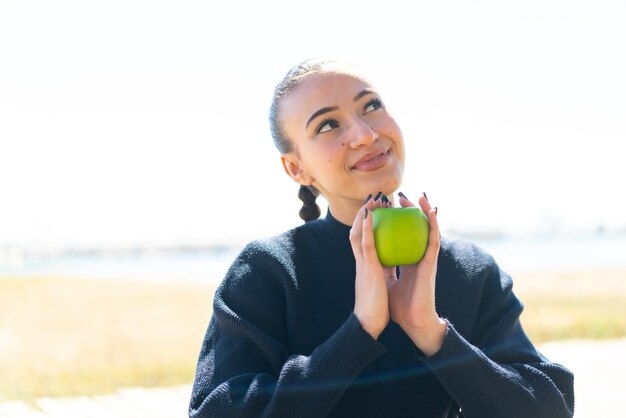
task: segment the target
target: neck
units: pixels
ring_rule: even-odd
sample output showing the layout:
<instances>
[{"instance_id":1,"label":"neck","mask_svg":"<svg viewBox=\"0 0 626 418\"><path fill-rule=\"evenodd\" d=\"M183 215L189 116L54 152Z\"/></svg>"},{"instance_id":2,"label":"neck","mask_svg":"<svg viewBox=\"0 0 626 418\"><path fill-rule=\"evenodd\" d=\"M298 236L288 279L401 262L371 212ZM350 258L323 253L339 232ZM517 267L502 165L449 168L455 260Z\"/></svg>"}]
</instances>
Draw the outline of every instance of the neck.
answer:
<instances>
[{"instance_id":1,"label":"neck","mask_svg":"<svg viewBox=\"0 0 626 418\"><path fill-rule=\"evenodd\" d=\"M350 226L352 226L359 211L362 207L367 196L363 196L363 200L343 199L335 199L328 202L329 209L335 219L344 224ZM392 206L394 206L394 196L391 194L386 196L392 201ZM372 200L373 198L377 192L372 194Z\"/></svg>"},{"instance_id":2,"label":"neck","mask_svg":"<svg viewBox=\"0 0 626 418\"><path fill-rule=\"evenodd\" d=\"M348 226L352 226L357 215L361 207L362 202L356 202L352 205L345 205L347 204L339 205L329 201L328 205L333 217L340 222Z\"/></svg>"}]
</instances>

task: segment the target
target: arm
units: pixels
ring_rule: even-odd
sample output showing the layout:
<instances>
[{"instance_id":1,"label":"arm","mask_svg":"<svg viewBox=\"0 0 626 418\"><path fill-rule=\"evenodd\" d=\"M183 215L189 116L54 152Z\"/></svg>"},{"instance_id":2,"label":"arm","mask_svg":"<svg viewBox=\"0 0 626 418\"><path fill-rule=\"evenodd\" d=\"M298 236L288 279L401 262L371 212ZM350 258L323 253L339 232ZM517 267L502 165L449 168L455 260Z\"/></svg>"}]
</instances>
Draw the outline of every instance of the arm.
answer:
<instances>
[{"instance_id":1,"label":"arm","mask_svg":"<svg viewBox=\"0 0 626 418\"><path fill-rule=\"evenodd\" d=\"M441 348L433 356L421 358L435 374L454 400L459 404L465 417L503 416L512 417L571 417L574 409L573 375L565 367L550 362L538 353L523 331L519 319L523 307L512 291L512 280L489 257L489 263L484 272L484 282L480 309L471 343L449 325Z\"/></svg>"},{"instance_id":2,"label":"arm","mask_svg":"<svg viewBox=\"0 0 626 418\"><path fill-rule=\"evenodd\" d=\"M564 367L550 363L537 352L523 331L519 321L522 305L512 292L512 279L501 271L491 256L477 249L459 252L446 264L447 270L441 273L451 276L441 284L447 288L444 299L437 305L447 305L444 311L453 314L467 332L468 321L473 323L470 343L449 323L444 322L435 308L435 283L438 266L440 237L436 213L424 195L419 200L420 207L428 216L430 231L428 247L424 258L416 265L401 267L400 280L390 282L389 293L391 316L412 340L418 350L421 359L435 374L466 417L502 416L511 417L572 417L574 403L572 374ZM402 194L400 201L402 206L412 206ZM461 266L450 270L449 265Z\"/></svg>"},{"instance_id":3,"label":"arm","mask_svg":"<svg viewBox=\"0 0 626 418\"><path fill-rule=\"evenodd\" d=\"M354 315L350 315L339 329L309 355L289 354L286 344L285 320L282 316L285 310L284 290L279 277L288 274L277 262L268 263L256 254L251 261L245 255L236 262L215 297L213 316L200 353L189 413L190 417L280 417L284 416L323 417L330 411L352 381L366 365L386 351L365 332Z\"/></svg>"}]
</instances>

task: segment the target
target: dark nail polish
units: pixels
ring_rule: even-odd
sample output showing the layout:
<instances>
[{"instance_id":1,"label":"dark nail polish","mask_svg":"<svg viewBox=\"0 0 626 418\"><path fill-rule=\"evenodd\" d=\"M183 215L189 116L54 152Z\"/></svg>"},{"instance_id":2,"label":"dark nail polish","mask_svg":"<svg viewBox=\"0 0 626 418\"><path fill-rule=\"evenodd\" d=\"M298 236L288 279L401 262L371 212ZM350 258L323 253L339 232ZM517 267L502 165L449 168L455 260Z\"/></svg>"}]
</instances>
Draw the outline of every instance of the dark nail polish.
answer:
<instances>
[{"instance_id":1,"label":"dark nail polish","mask_svg":"<svg viewBox=\"0 0 626 418\"><path fill-rule=\"evenodd\" d=\"M435 212L437 216L438 211L438 207L433 208L435 209Z\"/></svg>"},{"instance_id":2,"label":"dark nail polish","mask_svg":"<svg viewBox=\"0 0 626 418\"><path fill-rule=\"evenodd\" d=\"M369 194L365 200L364 203L364 205L368 203L372 196L372 194Z\"/></svg>"},{"instance_id":3,"label":"dark nail polish","mask_svg":"<svg viewBox=\"0 0 626 418\"><path fill-rule=\"evenodd\" d=\"M401 192L400 193L399 191L398 196L407 200L409 199Z\"/></svg>"},{"instance_id":4,"label":"dark nail polish","mask_svg":"<svg viewBox=\"0 0 626 418\"><path fill-rule=\"evenodd\" d=\"M374 198L374 201L377 201L380 197L382 195L382 191L379 191Z\"/></svg>"},{"instance_id":5,"label":"dark nail polish","mask_svg":"<svg viewBox=\"0 0 626 418\"><path fill-rule=\"evenodd\" d=\"M427 201L428 201L428 198L426 192L423 192L423 194Z\"/></svg>"},{"instance_id":6,"label":"dark nail polish","mask_svg":"<svg viewBox=\"0 0 626 418\"><path fill-rule=\"evenodd\" d=\"M382 202L384 203L388 203L389 201L388 197L387 196L383 194L382 197Z\"/></svg>"},{"instance_id":7,"label":"dark nail polish","mask_svg":"<svg viewBox=\"0 0 626 418\"><path fill-rule=\"evenodd\" d=\"M368 215L368 211L369 212L367 208L365 208L364 219L367 219Z\"/></svg>"}]
</instances>

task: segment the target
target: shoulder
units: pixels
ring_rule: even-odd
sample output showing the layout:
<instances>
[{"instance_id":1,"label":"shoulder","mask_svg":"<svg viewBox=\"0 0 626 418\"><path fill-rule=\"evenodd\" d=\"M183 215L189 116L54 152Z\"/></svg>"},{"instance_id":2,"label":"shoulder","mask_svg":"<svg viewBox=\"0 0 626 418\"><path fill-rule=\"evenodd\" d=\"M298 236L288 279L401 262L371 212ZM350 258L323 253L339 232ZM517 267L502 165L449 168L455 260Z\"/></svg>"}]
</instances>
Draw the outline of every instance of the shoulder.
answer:
<instances>
[{"instance_id":1,"label":"shoulder","mask_svg":"<svg viewBox=\"0 0 626 418\"><path fill-rule=\"evenodd\" d=\"M226 303L230 306L238 306L239 311L244 312L248 309L256 310L255 306L271 303L283 303L285 299L298 285L297 268L299 248L301 248L302 235L311 235L305 232L311 227L306 224L291 229L280 234L254 240L246 244L231 264L217 289L215 293L214 304Z\"/></svg>"},{"instance_id":2,"label":"shoulder","mask_svg":"<svg viewBox=\"0 0 626 418\"><path fill-rule=\"evenodd\" d=\"M510 276L502 272L494 257L483 248L477 244L464 239L458 239L442 238L440 250L439 263L439 268L446 272L450 273L454 272L456 276L460 276L463 280L474 283L483 283L487 281L494 281L499 282L499 287L508 287L512 285Z\"/></svg>"},{"instance_id":3,"label":"shoulder","mask_svg":"<svg viewBox=\"0 0 626 418\"><path fill-rule=\"evenodd\" d=\"M478 245L470 241L463 239L458 239L442 238L440 249L440 262L468 272L468 273L496 267L496 261L488 252Z\"/></svg>"},{"instance_id":4,"label":"shoulder","mask_svg":"<svg viewBox=\"0 0 626 418\"><path fill-rule=\"evenodd\" d=\"M289 268L292 266L295 255L303 245L310 241L316 241L322 234L320 226L320 221L312 221L293 228L276 235L262 238L249 242L244 248L236 260L252 261L261 264L270 263L277 263Z\"/></svg>"},{"instance_id":5,"label":"shoulder","mask_svg":"<svg viewBox=\"0 0 626 418\"><path fill-rule=\"evenodd\" d=\"M213 307L214 313L227 313L239 317L256 318L260 310L265 311L267 307L284 304L284 285L295 270L290 256L291 248L289 233L287 232L280 235L255 240L248 243L235 258L226 272L214 294ZM267 312L275 310L271 309Z\"/></svg>"},{"instance_id":6,"label":"shoulder","mask_svg":"<svg viewBox=\"0 0 626 418\"><path fill-rule=\"evenodd\" d=\"M295 276L297 254L302 252L302 249L308 241L315 241L319 228L316 221L298 226L279 234L254 240L248 243L234 260L229 269L224 280L229 282L253 279L257 281L266 277L270 279L286 279L291 282Z\"/></svg>"},{"instance_id":7,"label":"shoulder","mask_svg":"<svg viewBox=\"0 0 626 418\"><path fill-rule=\"evenodd\" d=\"M245 276L253 270L257 272L279 270L291 271L293 267L294 239L294 230L290 230L279 235L257 239L248 243L234 260L227 274L226 278L234 276Z\"/></svg>"}]
</instances>

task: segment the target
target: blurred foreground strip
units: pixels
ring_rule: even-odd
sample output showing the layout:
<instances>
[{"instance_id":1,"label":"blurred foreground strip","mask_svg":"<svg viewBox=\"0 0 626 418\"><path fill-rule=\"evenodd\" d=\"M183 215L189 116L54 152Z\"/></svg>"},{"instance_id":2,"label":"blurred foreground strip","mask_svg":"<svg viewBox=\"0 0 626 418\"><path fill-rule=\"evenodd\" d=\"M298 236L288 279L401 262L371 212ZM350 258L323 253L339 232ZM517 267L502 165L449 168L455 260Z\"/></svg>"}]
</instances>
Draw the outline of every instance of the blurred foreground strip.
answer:
<instances>
[{"instance_id":1,"label":"blurred foreground strip","mask_svg":"<svg viewBox=\"0 0 626 418\"><path fill-rule=\"evenodd\" d=\"M626 364L622 359L626 350L626 338L610 340L574 340L546 343L539 346L539 350L552 361L567 366L574 374L575 396L575 418L590 418L623 416L623 377L626 372Z\"/></svg>"},{"instance_id":2,"label":"blurred foreground strip","mask_svg":"<svg viewBox=\"0 0 626 418\"><path fill-rule=\"evenodd\" d=\"M144 416L159 418L187 418L187 409L191 391L191 385L182 385L177 387L152 389L136 388L121 389L112 394L89 397L38 398L33 404L21 401L16 401L0 403L0 418L134 418ZM547 343L539 346L539 350L552 361L565 365L575 373L576 407L575 418L590 418L620 416L622 391L622 378L626 373L626 363L619 360L626 351L626 338L610 340L574 340Z\"/></svg>"},{"instance_id":3,"label":"blurred foreground strip","mask_svg":"<svg viewBox=\"0 0 626 418\"><path fill-rule=\"evenodd\" d=\"M170 388L158 388L154 389L134 388L121 389L110 395L87 397L41 398L36 400L34 405L21 401L15 401L0 403L0 418L134 418L144 416L148 416L156 418L183 418L188 416L187 411L191 390L191 385L182 385Z\"/></svg>"}]
</instances>

